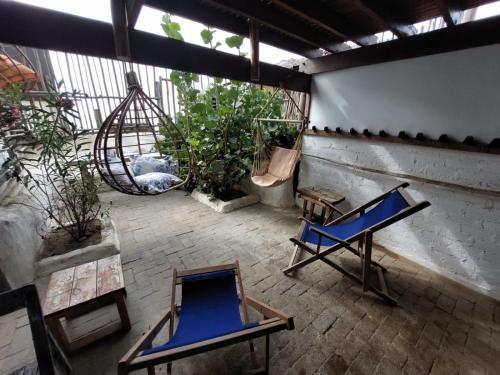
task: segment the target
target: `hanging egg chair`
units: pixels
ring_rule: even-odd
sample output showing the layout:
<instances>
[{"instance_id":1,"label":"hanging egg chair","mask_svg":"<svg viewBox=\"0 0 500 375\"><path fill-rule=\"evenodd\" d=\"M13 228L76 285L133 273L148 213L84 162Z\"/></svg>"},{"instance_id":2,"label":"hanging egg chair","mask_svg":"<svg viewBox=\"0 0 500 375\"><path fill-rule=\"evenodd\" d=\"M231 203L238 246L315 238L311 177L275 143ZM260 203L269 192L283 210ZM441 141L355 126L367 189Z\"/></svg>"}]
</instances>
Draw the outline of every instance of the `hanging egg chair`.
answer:
<instances>
[{"instance_id":1,"label":"hanging egg chair","mask_svg":"<svg viewBox=\"0 0 500 375\"><path fill-rule=\"evenodd\" d=\"M191 154L186 140L169 116L165 114L157 104L144 93L134 72L128 72L126 76L129 92L127 96L106 119L97 133L94 145L94 159L96 167L103 180L112 188L123 193L134 195L157 195L182 186L189 180L191 172Z\"/></svg>"}]
</instances>

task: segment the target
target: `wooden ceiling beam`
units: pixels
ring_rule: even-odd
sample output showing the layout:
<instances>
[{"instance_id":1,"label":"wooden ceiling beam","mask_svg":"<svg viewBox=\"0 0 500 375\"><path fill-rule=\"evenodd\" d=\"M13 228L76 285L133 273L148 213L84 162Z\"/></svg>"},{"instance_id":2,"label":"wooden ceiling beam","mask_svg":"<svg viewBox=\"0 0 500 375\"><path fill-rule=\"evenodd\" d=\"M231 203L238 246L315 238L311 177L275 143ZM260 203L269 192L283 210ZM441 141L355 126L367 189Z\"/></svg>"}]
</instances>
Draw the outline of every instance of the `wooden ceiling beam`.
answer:
<instances>
[{"instance_id":1,"label":"wooden ceiling beam","mask_svg":"<svg viewBox=\"0 0 500 375\"><path fill-rule=\"evenodd\" d=\"M435 0L436 6L438 7L439 11L447 25L449 27L453 26L459 23L463 15L463 7L459 0Z\"/></svg>"},{"instance_id":2,"label":"wooden ceiling beam","mask_svg":"<svg viewBox=\"0 0 500 375\"><path fill-rule=\"evenodd\" d=\"M393 15L388 13L388 11L376 0L355 0L353 1L357 8L367 15L381 24L388 30L389 30L399 38L403 38L417 34L417 30L413 25L404 23L399 20Z\"/></svg>"},{"instance_id":3,"label":"wooden ceiling beam","mask_svg":"<svg viewBox=\"0 0 500 375\"><path fill-rule=\"evenodd\" d=\"M372 35L355 30L349 25L339 16L333 15L329 12L325 12L325 7L315 2L306 3L301 0L271 0L272 3L278 7L305 20L310 23L315 25L323 29L341 39L346 40L350 40L362 47L363 46L373 44L377 42L377 38Z\"/></svg>"},{"instance_id":4,"label":"wooden ceiling beam","mask_svg":"<svg viewBox=\"0 0 500 375\"><path fill-rule=\"evenodd\" d=\"M4 43L112 59L116 58L113 34L113 26L107 23L80 17L25 4L10 0L2 0L0 4L0 43ZM172 39L136 30L129 30L130 52L131 61L141 64L185 71L241 81L250 82L250 61L243 57ZM310 75L275 65L260 62L260 84L305 92L310 90Z\"/></svg>"},{"instance_id":5,"label":"wooden ceiling beam","mask_svg":"<svg viewBox=\"0 0 500 375\"><path fill-rule=\"evenodd\" d=\"M112 21L112 26L116 58L122 61L130 61L130 50L127 20L126 0L111 0L110 2Z\"/></svg>"},{"instance_id":6,"label":"wooden ceiling beam","mask_svg":"<svg viewBox=\"0 0 500 375\"><path fill-rule=\"evenodd\" d=\"M312 74L321 73L399 60L424 56L483 46L500 43L500 15L481 20L459 24L451 28L446 28L406 38L391 41L331 55L305 61L303 70L307 73Z\"/></svg>"},{"instance_id":7,"label":"wooden ceiling beam","mask_svg":"<svg viewBox=\"0 0 500 375\"><path fill-rule=\"evenodd\" d=\"M300 41L333 53L345 50L349 48L344 44L344 40L337 36L329 35L306 25L302 24L295 19L282 12L277 11L270 6L258 0L204 0L204 2L218 8L245 18L252 19L265 26Z\"/></svg>"},{"instance_id":8,"label":"wooden ceiling beam","mask_svg":"<svg viewBox=\"0 0 500 375\"><path fill-rule=\"evenodd\" d=\"M189 2L185 0L145 0L145 5L156 9L182 17L232 33L247 37L248 35L248 24L237 18L229 16L213 8L197 2ZM268 29L261 28L259 33L260 41L267 44L289 51L308 58L313 58L323 56L323 51L316 46L298 40Z\"/></svg>"},{"instance_id":9,"label":"wooden ceiling beam","mask_svg":"<svg viewBox=\"0 0 500 375\"><path fill-rule=\"evenodd\" d=\"M141 9L144 4L145 0L126 0L127 18L127 22L129 29L134 29L135 26L139 17Z\"/></svg>"}]
</instances>

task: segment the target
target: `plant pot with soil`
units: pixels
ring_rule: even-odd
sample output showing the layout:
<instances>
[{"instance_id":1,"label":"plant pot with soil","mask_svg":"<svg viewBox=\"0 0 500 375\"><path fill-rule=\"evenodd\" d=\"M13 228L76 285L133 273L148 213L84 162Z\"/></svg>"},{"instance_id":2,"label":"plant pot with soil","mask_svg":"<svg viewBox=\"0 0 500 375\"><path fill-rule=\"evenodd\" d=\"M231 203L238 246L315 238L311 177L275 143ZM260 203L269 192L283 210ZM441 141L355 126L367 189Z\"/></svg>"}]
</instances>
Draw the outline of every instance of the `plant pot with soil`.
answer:
<instances>
[{"instance_id":1,"label":"plant pot with soil","mask_svg":"<svg viewBox=\"0 0 500 375\"><path fill-rule=\"evenodd\" d=\"M99 183L92 159L87 135L88 131L80 129L75 122L78 116L71 98L75 93L60 92L62 83L50 87L49 93L43 98L44 105L40 107L22 105L24 99L19 95L16 105L21 110L21 114L15 126L21 130L29 131L35 139L29 144L18 142L15 137L5 141L13 166L12 175L31 195L30 206L43 214L42 224L37 231L45 241L38 257L37 274L44 274L114 254L118 252L118 242L114 228L99 200L98 193ZM16 95L6 95L12 100Z\"/></svg>"}]
</instances>

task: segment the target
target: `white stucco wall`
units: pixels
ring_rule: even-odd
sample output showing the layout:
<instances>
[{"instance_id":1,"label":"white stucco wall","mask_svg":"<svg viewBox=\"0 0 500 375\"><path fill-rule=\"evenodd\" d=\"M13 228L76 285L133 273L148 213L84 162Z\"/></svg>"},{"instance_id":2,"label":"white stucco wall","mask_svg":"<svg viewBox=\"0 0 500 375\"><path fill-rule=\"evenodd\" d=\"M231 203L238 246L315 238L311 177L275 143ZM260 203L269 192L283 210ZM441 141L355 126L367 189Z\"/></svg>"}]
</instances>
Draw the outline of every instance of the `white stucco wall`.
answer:
<instances>
[{"instance_id":1,"label":"white stucco wall","mask_svg":"<svg viewBox=\"0 0 500 375\"><path fill-rule=\"evenodd\" d=\"M402 182L410 182L410 194L418 201L427 199L433 206L377 234L375 240L392 251L451 278L463 284L500 300L500 168L500 156L345 138L305 136L299 186L313 185L331 188L347 196L346 209L355 206ZM500 136L500 64L500 45L323 74L314 77L311 111L311 124L316 126L368 128L374 131L395 129L415 132L419 131L436 136L443 133L462 138L469 134L487 141Z\"/></svg>"},{"instance_id":2,"label":"white stucco wall","mask_svg":"<svg viewBox=\"0 0 500 375\"><path fill-rule=\"evenodd\" d=\"M32 282L35 276L35 261L42 245L42 239L39 233L42 220L40 213L31 208L24 205L14 204L0 205L0 267L11 288L16 288L28 283ZM16 202L30 203L28 197L21 195L16 198Z\"/></svg>"},{"instance_id":3,"label":"white stucco wall","mask_svg":"<svg viewBox=\"0 0 500 375\"><path fill-rule=\"evenodd\" d=\"M421 132L433 138L437 138L442 134L447 134L461 141L467 136L471 135L486 143L499 136L500 112L500 44L490 46L386 63L315 75L312 84L311 123L319 128L327 126L333 129L338 126L347 130L354 128L360 131L366 128L374 132L384 129L395 136L403 129L413 135Z\"/></svg>"}]
</instances>

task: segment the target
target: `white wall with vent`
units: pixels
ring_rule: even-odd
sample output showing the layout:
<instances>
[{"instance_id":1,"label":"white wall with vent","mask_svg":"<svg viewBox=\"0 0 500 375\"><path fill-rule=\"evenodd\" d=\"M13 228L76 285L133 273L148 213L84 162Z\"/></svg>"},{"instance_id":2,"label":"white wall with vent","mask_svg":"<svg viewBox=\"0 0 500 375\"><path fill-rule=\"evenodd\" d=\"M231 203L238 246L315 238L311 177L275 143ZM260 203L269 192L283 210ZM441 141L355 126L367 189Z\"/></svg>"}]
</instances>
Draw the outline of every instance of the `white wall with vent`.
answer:
<instances>
[{"instance_id":1,"label":"white wall with vent","mask_svg":"<svg viewBox=\"0 0 500 375\"><path fill-rule=\"evenodd\" d=\"M417 263L500 300L500 175L500 155L496 155L373 141L364 139L306 136L304 142L299 185L331 188L345 195L347 199L344 208L354 207L403 182L410 182L409 192L417 201L428 200L432 206L375 235L375 240L392 251ZM373 131L397 129L415 133L421 131L437 136L443 133L460 137L470 135L487 140L500 137L500 47L494 46L322 74L314 77L311 110L311 125L362 129L367 128ZM489 79L484 75L483 68L488 72Z\"/></svg>"}]
</instances>

